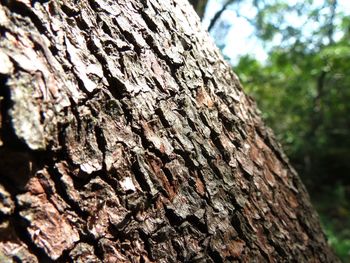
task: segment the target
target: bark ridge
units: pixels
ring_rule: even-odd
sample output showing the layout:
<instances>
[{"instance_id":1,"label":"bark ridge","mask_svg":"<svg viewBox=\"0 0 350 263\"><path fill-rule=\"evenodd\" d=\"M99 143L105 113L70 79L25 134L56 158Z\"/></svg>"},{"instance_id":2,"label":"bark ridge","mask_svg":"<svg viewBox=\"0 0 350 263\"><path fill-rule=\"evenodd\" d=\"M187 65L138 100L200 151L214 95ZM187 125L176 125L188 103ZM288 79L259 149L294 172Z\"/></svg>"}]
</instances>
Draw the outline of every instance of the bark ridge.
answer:
<instances>
[{"instance_id":1,"label":"bark ridge","mask_svg":"<svg viewBox=\"0 0 350 263\"><path fill-rule=\"evenodd\" d=\"M0 10L0 97L0 156L1 160L0 177L0 261L47 262L272 262L337 262L328 247L305 189L275 140L271 131L264 126L253 100L244 94L237 78L201 26L198 18L186 0L112 1L92 0L74 1L1 1Z\"/></svg>"}]
</instances>

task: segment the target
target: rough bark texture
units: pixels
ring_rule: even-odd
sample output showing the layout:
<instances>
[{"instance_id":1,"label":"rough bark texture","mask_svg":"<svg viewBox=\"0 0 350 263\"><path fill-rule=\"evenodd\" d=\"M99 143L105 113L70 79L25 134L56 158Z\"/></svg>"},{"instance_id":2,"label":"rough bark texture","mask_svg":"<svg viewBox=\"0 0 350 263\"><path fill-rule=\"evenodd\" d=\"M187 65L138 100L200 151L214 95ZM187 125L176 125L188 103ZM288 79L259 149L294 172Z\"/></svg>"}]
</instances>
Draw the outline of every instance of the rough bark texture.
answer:
<instances>
[{"instance_id":1,"label":"rough bark texture","mask_svg":"<svg viewBox=\"0 0 350 263\"><path fill-rule=\"evenodd\" d=\"M244 94L238 80L200 25L199 20L186 0L114 1L97 0L69 1L10 1L1 1L0 10L1 135L0 140L0 214L0 262L49 262L232 262L337 262L328 247L306 191L269 130L264 125L253 101Z\"/></svg>"}]
</instances>

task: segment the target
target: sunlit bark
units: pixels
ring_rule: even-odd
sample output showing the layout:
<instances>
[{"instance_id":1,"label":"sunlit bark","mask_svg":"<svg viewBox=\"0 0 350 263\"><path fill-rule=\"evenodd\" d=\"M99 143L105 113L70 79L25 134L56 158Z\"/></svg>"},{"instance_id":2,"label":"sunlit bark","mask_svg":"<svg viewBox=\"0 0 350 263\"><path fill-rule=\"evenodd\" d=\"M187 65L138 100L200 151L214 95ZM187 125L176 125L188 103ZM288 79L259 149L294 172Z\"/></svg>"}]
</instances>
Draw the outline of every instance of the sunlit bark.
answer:
<instances>
[{"instance_id":1,"label":"sunlit bark","mask_svg":"<svg viewBox=\"0 0 350 263\"><path fill-rule=\"evenodd\" d=\"M303 186L269 130L264 125L253 101L244 94L237 78L200 25L199 20L188 2L180 0L118 1L91 0L87 1L33 1L32 5L27 1L2 1L0 6L1 132L0 204L1 222L0 261L21 260L25 262L221 262L337 262L327 245L316 215Z\"/></svg>"}]
</instances>

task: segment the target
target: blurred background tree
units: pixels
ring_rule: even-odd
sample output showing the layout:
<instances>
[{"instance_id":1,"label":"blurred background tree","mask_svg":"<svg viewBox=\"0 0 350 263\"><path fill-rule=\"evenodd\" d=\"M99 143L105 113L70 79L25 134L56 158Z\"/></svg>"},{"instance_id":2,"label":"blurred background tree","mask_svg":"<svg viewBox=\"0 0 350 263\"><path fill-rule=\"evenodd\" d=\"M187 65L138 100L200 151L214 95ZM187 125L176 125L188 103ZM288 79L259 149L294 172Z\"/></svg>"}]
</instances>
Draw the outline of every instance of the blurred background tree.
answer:
<instances>
[{"instance_id":1,"label":"blurred background tree","mask_svg":"<svg viewBox=\"0 0 350 263\"><path fill-rule=\"evenodd\" d=\"M297 169L308 189L314 204L318 211L330 243L343 262L350 262L350 91L350 2L346 0L305 1L291 0L234 0L222 1L216 0L202 1L191 1L203 20L203 25L207 27L219 47L231 62L245 89L257 102L267 123L275 132L295 168ZM255 45L242 56L242 45L237 44L240 37L247 39L247 35L239 36L249 30L248 23L252 29L249 40Z\"/></svg>"}]
</instances>

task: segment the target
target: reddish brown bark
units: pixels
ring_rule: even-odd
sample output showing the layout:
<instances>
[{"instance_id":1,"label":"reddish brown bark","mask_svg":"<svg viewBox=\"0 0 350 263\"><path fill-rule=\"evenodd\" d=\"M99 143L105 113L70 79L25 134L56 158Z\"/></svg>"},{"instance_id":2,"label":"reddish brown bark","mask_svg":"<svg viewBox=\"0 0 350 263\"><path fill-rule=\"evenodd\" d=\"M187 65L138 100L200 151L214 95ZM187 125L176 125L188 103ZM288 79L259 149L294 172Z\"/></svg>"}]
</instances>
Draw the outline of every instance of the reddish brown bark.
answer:
<instances>
[{"instance_id":1,"label":"reddish brown bark","mask_svg":"<svg viewBox=\"0 0 350 263\"><path fill-rule=\"evenodd\" d=\"M1 1L0 10L1 141L0 198L0 257L1 261L48 262L233 262L337 262L327 244L305 189L275 140L270 130L265 127L253 101L244 94L237 78L200 25L199 19L187 2L181 0L117 1L88 0L83 1Z\"/></svg>"}]
</instances>

